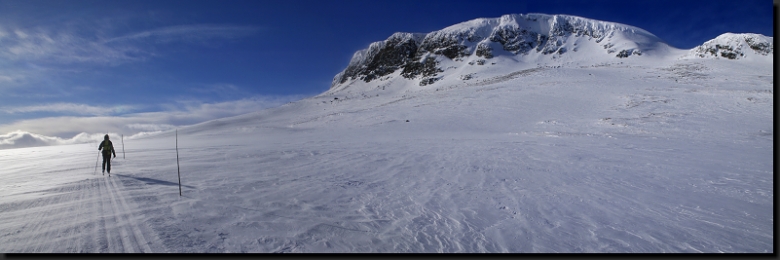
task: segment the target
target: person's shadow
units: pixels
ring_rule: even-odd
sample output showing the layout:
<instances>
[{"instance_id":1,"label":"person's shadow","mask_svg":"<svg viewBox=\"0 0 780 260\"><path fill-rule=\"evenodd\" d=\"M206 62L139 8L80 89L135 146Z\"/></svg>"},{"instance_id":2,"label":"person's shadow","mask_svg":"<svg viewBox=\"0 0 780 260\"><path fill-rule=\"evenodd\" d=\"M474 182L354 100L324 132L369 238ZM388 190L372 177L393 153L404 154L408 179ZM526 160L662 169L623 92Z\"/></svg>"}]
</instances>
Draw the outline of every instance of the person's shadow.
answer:
<instances>
[{"instance_id":1,"label":"person's shadow","mask_svg":"<svg viewBox=\"0 0 780 260\"><path fill-rule=\"evenodd\" d=\"M116 176L129 178L135 179L146 183L147 184L161 185L174 186L178 186L179 184L175 182L166 181L162 180L155 179L142 177L138 177L127 175L122 175L116 174ZM191 188L195 188L194 186L184 185L180 185L183 187Z\"/></svg>"}]
</instances>

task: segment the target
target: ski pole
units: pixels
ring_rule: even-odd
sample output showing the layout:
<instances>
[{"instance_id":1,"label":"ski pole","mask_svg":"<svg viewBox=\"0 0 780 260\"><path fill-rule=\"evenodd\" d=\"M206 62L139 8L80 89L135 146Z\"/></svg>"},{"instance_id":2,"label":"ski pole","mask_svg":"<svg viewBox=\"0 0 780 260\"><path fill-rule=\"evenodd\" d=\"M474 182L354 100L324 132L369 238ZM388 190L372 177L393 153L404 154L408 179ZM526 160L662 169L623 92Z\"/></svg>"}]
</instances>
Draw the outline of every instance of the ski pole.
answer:
<instances>
[{"instance_id":1,"label":"ski pole","mask_svg":"<svg viewBox=\"0 0 780 260\"><path fill-rule=\"evenodd\" d=\"M96 159L95 169L93 173L94 174L96 174L96 171L99 159L100 153L99 151L98 156Z\"/></svg>"}]
</instances>

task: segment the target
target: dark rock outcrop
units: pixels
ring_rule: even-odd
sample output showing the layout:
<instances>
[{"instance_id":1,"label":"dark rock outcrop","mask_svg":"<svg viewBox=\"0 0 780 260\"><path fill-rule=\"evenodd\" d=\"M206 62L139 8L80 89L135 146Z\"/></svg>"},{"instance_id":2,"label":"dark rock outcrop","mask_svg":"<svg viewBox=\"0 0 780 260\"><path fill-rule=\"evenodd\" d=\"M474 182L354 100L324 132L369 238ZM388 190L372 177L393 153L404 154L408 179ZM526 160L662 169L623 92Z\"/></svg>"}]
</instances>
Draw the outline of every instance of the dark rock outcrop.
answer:
<instances>
[{"instance_id":1,"label":"dark rock outcrop","mask_svg":"<svg viewBox=\"0 0 780 260\"><path fill-rule=\"evenodd\" d=\"M413 62L420 46L422 34L396 33L383 42L374 43L367 49L355 54L348 67L341 73L334 78L334 85L346 82L349 79L360 79L369 82L375 79L391 74L401 67Z\"/></svg>"}]
</instances>

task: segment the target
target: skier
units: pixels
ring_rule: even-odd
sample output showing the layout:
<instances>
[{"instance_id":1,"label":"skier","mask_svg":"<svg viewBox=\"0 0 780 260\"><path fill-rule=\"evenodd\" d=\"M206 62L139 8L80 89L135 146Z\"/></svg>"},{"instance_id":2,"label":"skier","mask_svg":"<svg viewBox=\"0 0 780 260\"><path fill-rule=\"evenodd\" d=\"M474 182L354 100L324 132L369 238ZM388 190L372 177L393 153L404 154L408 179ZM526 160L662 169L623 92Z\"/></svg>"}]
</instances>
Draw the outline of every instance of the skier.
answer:
<instances>
[{"instance_id":1,"label":"skier","mask_svg":"<svg viewBox=\"0 0 780 260\"><path fill-rule=\"evenodd\" d=\"M107 170L110 175L111 167L111 155L113 152L114 158L116 158L116 154L114 150L114 148L111 141L109 140L109 136L106 134L104 137L104 141L102 141L98 148L98 150L102 150L103 161L102 166L103 174Z\"/></svg>"}]
</instances>

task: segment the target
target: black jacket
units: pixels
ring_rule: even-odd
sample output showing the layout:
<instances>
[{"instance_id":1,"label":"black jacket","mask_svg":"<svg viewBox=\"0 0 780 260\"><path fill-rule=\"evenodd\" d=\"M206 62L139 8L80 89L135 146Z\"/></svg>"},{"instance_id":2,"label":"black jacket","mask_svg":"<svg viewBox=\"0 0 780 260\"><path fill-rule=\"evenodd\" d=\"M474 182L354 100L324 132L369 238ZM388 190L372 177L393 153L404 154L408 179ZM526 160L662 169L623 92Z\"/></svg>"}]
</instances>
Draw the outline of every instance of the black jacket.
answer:
<instances>
[{"instance_id":1,"label":"black jacket","mask_svg":"<svg viewBox=\"0 0 780 260\"><path fill-rule=\"evenodd\" d=\"M112 152L115 157L116 157L116 153L115 153L113 145L111 141L110 140L106 140L102 141L98 148L98 150L102 150L105 155L106 153L110 155Z\"/></svg>"}]
</instances>

